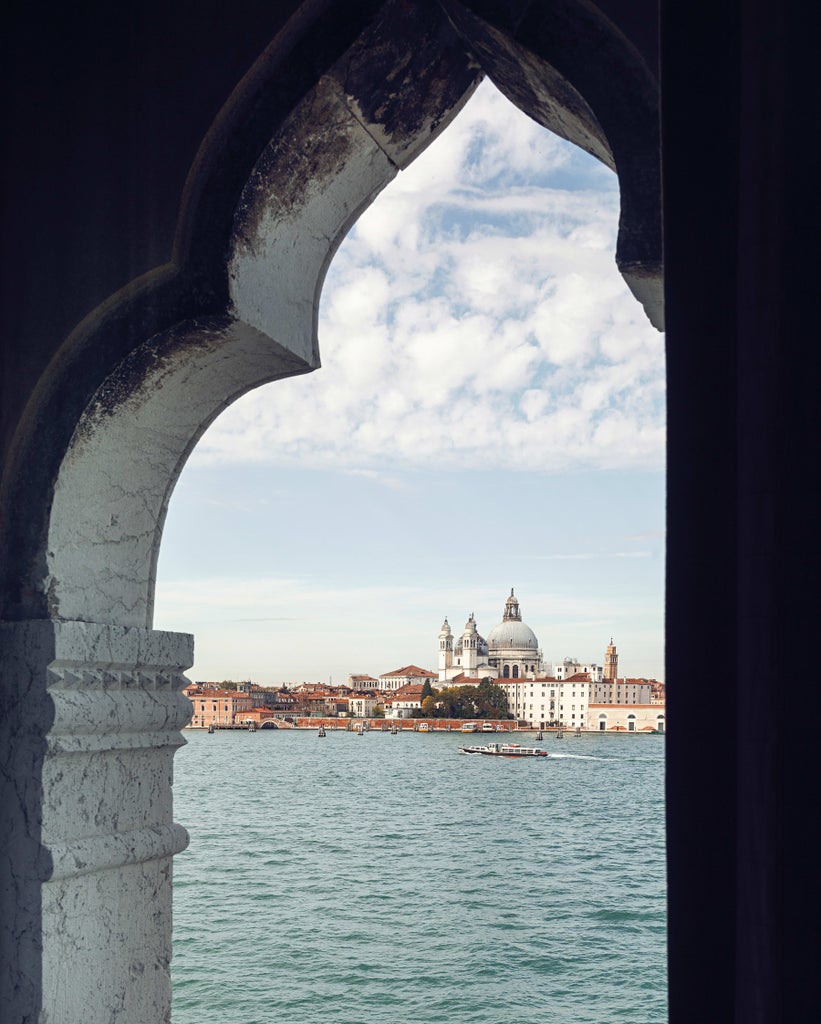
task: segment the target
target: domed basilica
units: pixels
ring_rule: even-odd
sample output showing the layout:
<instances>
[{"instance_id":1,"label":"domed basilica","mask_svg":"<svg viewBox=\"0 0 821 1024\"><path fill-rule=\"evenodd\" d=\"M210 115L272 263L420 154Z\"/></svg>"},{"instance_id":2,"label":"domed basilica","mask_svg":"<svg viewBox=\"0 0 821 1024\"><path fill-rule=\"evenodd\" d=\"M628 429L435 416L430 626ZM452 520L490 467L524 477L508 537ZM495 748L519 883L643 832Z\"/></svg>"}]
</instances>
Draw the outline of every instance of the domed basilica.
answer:
<instances>
[{"instance_id":1,"label":"domed basilica","mask_svg":"<svg viewBox=\"0 0 821 1024\"><path fill-rule=\"evenodd\" d=\"M522 620L519 604L512 589L505 603L502 621L493 628L486 639L479 634L473 612L469 617L461 637L455 640L447 618L443 622L439 635L438 679L443 682L462 674L472 678L488 676L495 678L523 678L541 675L544 666L536 635Z\"/></svg>"}]
</instances>

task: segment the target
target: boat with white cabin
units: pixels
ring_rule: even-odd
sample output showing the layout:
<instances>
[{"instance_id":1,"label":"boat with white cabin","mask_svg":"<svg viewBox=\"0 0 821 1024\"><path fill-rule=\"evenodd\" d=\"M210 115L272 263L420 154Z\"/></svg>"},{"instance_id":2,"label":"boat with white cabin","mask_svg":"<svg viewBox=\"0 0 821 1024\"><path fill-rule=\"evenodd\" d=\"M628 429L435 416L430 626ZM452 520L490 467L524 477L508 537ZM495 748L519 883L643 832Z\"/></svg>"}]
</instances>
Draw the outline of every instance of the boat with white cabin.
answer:
<instances>
[{"instance_id":1,"label":"boat with white cabin","mask_svg":"<svg viewBox=\"0 0 821 1024\"><path fill-rule=\"evenodd\" d=\"M460 748L460 753L513 758L548 757L547 752L541 748L524 746L517 744L497 742L486 746L469 746Z\"/></svg>"}]
</instances>

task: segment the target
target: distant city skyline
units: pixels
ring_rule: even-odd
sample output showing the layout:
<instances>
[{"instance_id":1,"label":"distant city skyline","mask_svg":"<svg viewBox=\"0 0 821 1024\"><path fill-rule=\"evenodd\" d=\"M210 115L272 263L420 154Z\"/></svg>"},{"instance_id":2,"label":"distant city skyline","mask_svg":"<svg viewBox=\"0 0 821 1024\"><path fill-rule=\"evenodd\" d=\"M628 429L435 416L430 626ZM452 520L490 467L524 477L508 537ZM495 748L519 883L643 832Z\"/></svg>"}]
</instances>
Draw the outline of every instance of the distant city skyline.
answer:
<instances>
[{"instance_id":1,"label":"distant city skyline","mask_svg":"<svg viewBox=\"0 0 821 1024\"><path fill-rule=\"evenodd\" d=\"M445 614L457 632L472 611L484 635L497 623L512 585L549 663L568 657L600 663L612 634L620 652L620 673L663 679L664 477L664 339L648 323L614 266L619 193L615 176L592 158L542 130L484 83L451 127L366 210L333 259L322 294L319 328L323 367L315 373L261 388L235 403L206 433L186 466L171 502L159 561L155 628L195 632L197 653L191 679L251 679L259 683L343 680L351 673L380 674L409 663L435 669L438 631Z\"/></svg>"}]
</instances>

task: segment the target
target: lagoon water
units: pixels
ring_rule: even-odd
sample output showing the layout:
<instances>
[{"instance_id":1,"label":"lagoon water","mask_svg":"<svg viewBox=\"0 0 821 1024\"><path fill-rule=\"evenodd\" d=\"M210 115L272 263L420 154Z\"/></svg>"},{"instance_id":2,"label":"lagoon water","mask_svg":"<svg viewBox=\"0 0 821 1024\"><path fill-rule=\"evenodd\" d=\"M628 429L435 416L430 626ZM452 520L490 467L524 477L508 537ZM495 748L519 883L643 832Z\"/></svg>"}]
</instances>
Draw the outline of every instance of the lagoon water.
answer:
<instances>
[{"instance_id":1,"label":"lagoon water","mask_svg":"<svg viewBox=\"0 0 821 1024\"><path fill-rule=\"evenodd\" d=\"M175 760L175 817L191 834L191 847L174 860L173 1024L656 1024L666 1021L664 847L663 842L663 736L545 736L549 758L523 761L460 755L460 744L487 740L449 734L316 732L191 732Z\"/></svg>"}]
</instances>

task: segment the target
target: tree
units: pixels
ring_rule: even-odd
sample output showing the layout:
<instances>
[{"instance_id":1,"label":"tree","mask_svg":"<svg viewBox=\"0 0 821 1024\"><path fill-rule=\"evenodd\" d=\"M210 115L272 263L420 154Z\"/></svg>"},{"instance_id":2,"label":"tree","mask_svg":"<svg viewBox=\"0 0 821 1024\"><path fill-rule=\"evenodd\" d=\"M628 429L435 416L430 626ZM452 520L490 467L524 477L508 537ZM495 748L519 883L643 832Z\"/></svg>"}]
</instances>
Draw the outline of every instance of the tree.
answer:
<instances>
[{"instance_id":1,"label":"tree","mask_svg":"<svg viewBox=\"0 0 821 1024\"><path fill-rule=\"evenodd\" d=\"M422 715L419 717L424 717L435 716L436 712L436 708L437 694L432 693L423 697L421 703L421 709Z\"/></svg>"},{"instance_id":2,"label":"tree","mask_svg":"<svg viewBox=\"0 0 821 1024\"><path fill-rule=\"evenodd\" d=\"M423 700L427 697L435 694L436 692L432 686L429 680L425 680L425 682L423 685L421 693L421 699Z\"/></svg>"},{"instance_id":3,"label":"tree","mask_svg":"<svg viewBox=\"0 0 821 1024\"><path fill-rule=\"evenodd\" d=\"M503 689L494 683L493 684L489 677L482 680L476 689L476 701L480 711L480 716L489 719L503 719L511 718L507 697Z\"/></svg>"}]
</instances>

